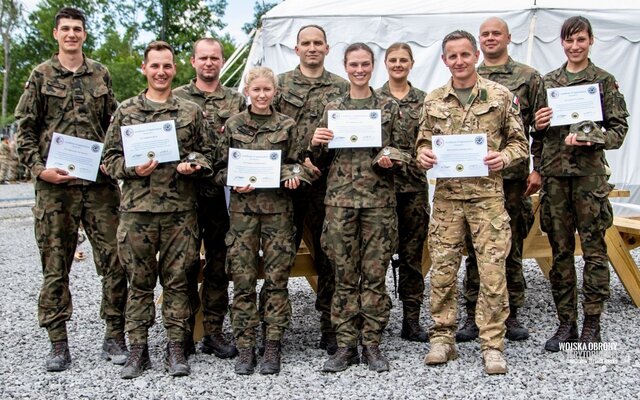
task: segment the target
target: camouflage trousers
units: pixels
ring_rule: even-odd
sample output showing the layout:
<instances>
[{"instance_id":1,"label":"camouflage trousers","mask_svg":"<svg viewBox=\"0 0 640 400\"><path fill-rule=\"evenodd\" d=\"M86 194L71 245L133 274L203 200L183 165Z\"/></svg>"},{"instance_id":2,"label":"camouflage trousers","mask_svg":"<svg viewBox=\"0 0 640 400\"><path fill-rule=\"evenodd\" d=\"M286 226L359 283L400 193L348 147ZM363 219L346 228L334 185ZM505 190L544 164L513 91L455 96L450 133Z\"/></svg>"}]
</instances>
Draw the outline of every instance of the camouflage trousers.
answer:
<instances>
[{"instance_id":1,"label":"camouflage trousers","mask_svg":"<svg viewBox=\"0 0 640 400\"><path fill-rule=\"evenodd\" d=\"M294 237L295 231L292 220L292 213L264 214L248 214L231 212L230 221L230 229L226 236L225 241L228 247L227 260L227 271L231 274L234 285L233 300L231 310L231 323L238 348L247 348L255 346L256 342L255 328L259 325L260 319L257 308L256 287L259 265L259 249L263 251L264 274L265 278L261 293L267 340L281 340L285 330L290 327L291 311L288 289L288 280L296 255Z\"/></svg>"},{"instance_id":2,"label":"camouflage trousers","mask_svg":"<svg viewBox=\"0 0 640 400\"><path fill-rule=\"evenodd\" d=\"M198 237L197 215L195 210L181 212L167 213L122 212L117 234L119 257L127 272L129 287L129 296L127 301L125 329L131 344L147 343L149 328L154 324L155 318L154 289L159 278L163 291L162 316L168 339L172 341L182 341L189 329L188 322L191 312L188 294L187 272L199 256L196 244Z\"/></svg>"},{"instance_id":3,"label":"camouflage trousers","mask_svg":"<svg viewBox=\"0 0 640 400\"><path fill-rule=\"evenodd\" d=\"M477 303L475 319L480 331L481 350L492 349L504 351L505 321L509 314L509 305L506 285L505 268L505 259L510 249L511 232L509 226L509 217L504 207L504 200L501 196L466 200L452 200L435 198L429 228L428 244L432 263L430 279L431 287L431 312L434 324L430 334L431 343L455 344L454 333L456 328L457 306L457 274L460 264L468 223L477 256L480 279L480 288Z\"/></svg>"},{"instance_id":4,"label":"camouflage trousers","mask_svg":"<svg viewBox=\"0 0 640 400\"><path fill-rule=\"evenodd\" d=\"M610 292L609 283L610 275L605 237L606 230L612 225L613 219L612 207L607 197L611 189L605 176L586 176L582 177L544 177L541 195L541 229L548 234L553 256L553 262L549 277L553 296L560 322L577 321L577 278L574 260L575 244L575 231L577 230L580 238L584 261L583 278L583 303L584 313L588 315L601 314L604 308L604 301L609 298Z\"/></svg>"},{"instance_id":5,"label":"camouflage trousers","mask_svg":"<svg viewBox=\"0 0 640 400\"><path fill-rule=\"evenodd\" d=\"M504 179L505 207L511 219L510 226L512 236L511 249L505 263L507 286L510 307L519 308L524 305L526 284L522 264L523 243L528 234L533 221L532 203L530 197L522 197L527 187L527 180ZM468 229L465 242L468 256L465 263L466 269L464 284L464 296L466 301L467 315L474 317L480 282L476 256Z\"/></svg>"},{"instance_id":6,"label":"camouflage trousers","mask_svg":"<svg viewBox=\"0 0 640 400\"><path fill-rule=\"evenodd\" d=\"M206 263L203 272L204 278L202 284L202 302L198 292L198 279L201 269L199 257L190 269L188 278L189 282L189 296L192 313L189 319L189 325L192 333L195 323L195 316L202 304L204 334L209 335L221 332L224 319L229 309L228 280L225 270L225 262L227 249L225 243L225 235L229 228L229 215L227 210L224 192L220 191L219 195L214 197L198 196L198 222L200 239L196 244L197 251L200 252L200 243L204 244Z\"/></svg>"},{"instance_id":7,"label":"camouflage trousers","mask_svg":"<svg viewBox=\"0 0 640 400\"><path fill-rule=\"evenodd\" d=\"M9 159L0 159L0 182L8 181L12 181L16 179L18 163L17 161L13 161Z\"/></svg>"},{"instance_id":8,"label":"camouflage trousers","mask_svg":"<svg viewBox=\"0 0 640 400\"><path fill-rule=\"evenodd\" d=\"M399 256L399 296L403 304L404 318L412 320L418 320L420 315L420 308L423 302L425 285L422 273L422 256L424 243L427 236L427 229L429 221L429 211L428 192L396 193L397 204L396 209L398 220L398 234L399 238L397 252Z\"/></svg>"},{"instance_id":9,"label":"camouflage trousers","mask_svg":"<svg viewBox=\"0 0 640 400\"><path fill-rule=\"evenodd\" d=\"M376 345L380 343L382 333L388 322L391 308L391 301L386 288L385 276L393 251L397 245L397 216L394 208L365 208L359 209L327 206L321 241L325 252L335 267L336 279L331 311L332 321L337 337L339 347L355 347L361 333L363 345Z\"/></svg>"},{"instance_id":10,"label":"camouflage trousers","mask_svg":"<svg viewBox=\"0 0 640 400\"><path fill-rule=\"evenodd\" d=\"M113 337L124 332L124 312L127 295L127 284L125 271L118 260L116 242L116 228L118 224L118 210L120 198L119 187L115 184L60 186L39 181L35 192L36 201L33 209L36 239L40 252L43 275L43 282L38 301L38 318L40 326L46 328L51 341L67 340L66 323L72 316L72 301L69 286L69 275L77 245L79 224L82 223L92 247L97 273L102 276L102 294L100 310L100 316L106 323L105 337Z\"/></svg>"}]
</instances>

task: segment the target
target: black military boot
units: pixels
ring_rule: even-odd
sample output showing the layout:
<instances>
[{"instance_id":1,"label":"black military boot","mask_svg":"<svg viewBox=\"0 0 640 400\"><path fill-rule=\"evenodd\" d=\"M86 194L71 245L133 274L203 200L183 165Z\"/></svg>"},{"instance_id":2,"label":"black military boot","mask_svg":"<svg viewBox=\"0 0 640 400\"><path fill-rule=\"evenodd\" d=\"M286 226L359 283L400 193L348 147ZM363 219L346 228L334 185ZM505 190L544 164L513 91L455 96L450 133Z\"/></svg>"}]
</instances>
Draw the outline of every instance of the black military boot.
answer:
<instances>
[{"instance_id":1,"label":"black military boot","mask_svg":"<svg viewBox=\"0 0 640 400\"><path fill-rule=\"evenodd\" d=\"M475 321L475 314L469 313L468 311L467 317L463 325L456 333L456 342L466 342L474 340L478 338L479 334L479 329Z\"/></svg>"},{"instance_id":2,"label":"black military boot","mask_svg":"<svg viewBox=\"0 0 640 400\"><path fill-rule=\"evenodd\" d=\"M129 353L128 349L126 345L125 338L124 334L120 334L113 338L105 338L103 342L101 356L104 360L109 361L116 365L124 365L129 357Z\"/></svg>"},{"instance_id":3,"label":"black military boot","mask_svg":"<svg viewBox=\"0 0 640 400\"><path fill-rule=\"evenodd\" d=\"M600 314L594 315L585 315L584 317L583 326L579 341L582 343L601 343L600 324Z\"/></svg>"},{"instance_id":4,"label":"black military boot","mask_svg":"<svg viewBox=\"0 0 640 400\"><path fill-rule=\"evenodd\" d=\"M384 372L389 371L389 363L385 356L382 353L378 345L362 345L362 355L361 359L363 363L368 364L370 370L377 372Z\"/></svg>"},{"instance_id":5,"label":"black military boot","mask_svg":"<svg viewBox=\"0 0 640 400\"><path fill-rule=\"evenodd\" d=\"M66 340L51 342L51 349L49 357L46 361L46 370L50 372L56 372L63 371L69 368L71 362L71 358L68 346L68 341Z\"/></svg>"},{"instance_id":6,"label":"black military boot","mask_svg":"<svg viewBox=\"0 0 640 400\"><path fill-rule=\"evenodd\" d=\"M122 379L130 379L138 377L142 374L144 370L149 369L151 366L147 343L142 344L130 344L130 354L120 374Z\"/></svg>"},{"instance_id":7,"label":"black military boot","mask_svg":"<svg viewBox=\"0 0 640 400\"><path fill-rule=\"evenodd\" d=\"M281 342L278 340L266 340L265 351L261 363L260 374L264 375L273 374L278 374L281 369Z\"/></svg>"},{"instance_id":8,"label":"black military boot","mask_svg":"<svg viewBox=\"0 0 640 400\"><path fill-rule=\"evenodd\" d=\"M567 342L577 342L579 338L578 339L578 334L577 325L575 321L564 321L566 322L561 322L555 334L551 338L546 341L545 346L545 350L549 351L556 352L560 351L560 343Z\"/></svg>"},{"instance_id":9,"label":"black military boot","mask_svg":"<svg viewBox=\"0 0 640 400\"><path fill-rule=\"evenodd\" d=\"M324 364L322 370L324 372L338 372L346 370L350 365L355 365L359 363L359 357L358 352L356 347L339 347L335 354L330 357Z\"/></svg>"},{"instance_id":10,"label":"black military boot","mask_svg":"<svg viewBox=\"0 0 640 400\"><path fill-rule=\"evenodd\" d=\"M249 348L242 348L238 349L238 355L235 366L234 371L236 374L243 375L250 375L254 373L255 367L257 362L256 361L255 349L253 346Z\"/></svg>"},{"instance_id":11,"label":"black military boot","mask_svg":"<svg viewBox=\"0 0 640 400\"><path fill-rule=\"evenodd\" d=\"M165 356L165 367L169 374L174 377L187 376L190 374L190 367L185 356L184 341L168 341Z\"/></svg>"},{"instance_id":12,"label":"black military boot","mask_svg":"<svg viewBox=\"0 0 640 400\"><path fill-rule=\"evenodd\" d=\"M236 346L228 342L222 334L223 333L218 332L211 335L207 335L203 337L201 344L201 349L203 353L208 354L213 354L217 357L223 359L227 359L235 357L238 353Z\"/></svg>"},{"instance_id":13,"label":"black military boot","mask_svg":"<svg viewBox=\"0 0 640 400\"><path fill-rule=\"evenodd\" d=\"M327 354L331 355L335 354L338 349L337 340L335 332L322 332L321 338L319 344L319 348L326 350Z\"/></svg>"},{"instance_id":14,"label":"black military boot","mask_svg":"<svg viewBox=\"0 0 640 400\"><path fill-rule=\"evenodd\" d=\"M527 329L521 326L517 318L517 308L510 308L510 313L509 317L505 320L506 330L506 338L510 340L517 341L525 340L529 338L529 333Z\"/></svg>"},{"instance_id":15,"label":"black military boot","mask_svg":"<svg viewBox=\"0 0 640 400\"><path fill-rule=\"evenodd\" d=\"M185 337L184 343L183 344L185 356L187 359L192 355L196 354L195 342L194 344L192 333L188 333Z\"/></svg>"},{"instance_id":16,"label":"black military boot","mask_svg":"<svg viewBox=\"0 0 640 400\"><path fill-rule=\"evenodd\" d=\"M418 320L404 318L402 323L401 338L409 341L418 342L429 342L429 336L427 332L421 327Z\"/></svg>"}]
</instances>

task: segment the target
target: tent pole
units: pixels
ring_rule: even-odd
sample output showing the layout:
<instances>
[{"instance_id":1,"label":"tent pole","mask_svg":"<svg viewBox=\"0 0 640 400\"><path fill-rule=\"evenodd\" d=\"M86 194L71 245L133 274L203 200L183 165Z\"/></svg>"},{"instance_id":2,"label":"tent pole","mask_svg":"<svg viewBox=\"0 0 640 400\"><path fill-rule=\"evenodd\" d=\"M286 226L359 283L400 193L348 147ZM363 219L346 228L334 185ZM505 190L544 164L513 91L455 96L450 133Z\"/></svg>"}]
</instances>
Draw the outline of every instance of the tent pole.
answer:
<instances>
[{"instance_id":1,"label":"tent pole","mask_svg":"<svg viewBox=\"0 0 640 400\"><path fill-rule=\"evenodd\" d=\"M534 44L535 34L535 28L537 20L537 9L534 9L530 24L527 48L526 63L527 65L531 65L532 60L532 56ZM535 7L535 1L534 4Z\"/></svg>"}]
</instances>

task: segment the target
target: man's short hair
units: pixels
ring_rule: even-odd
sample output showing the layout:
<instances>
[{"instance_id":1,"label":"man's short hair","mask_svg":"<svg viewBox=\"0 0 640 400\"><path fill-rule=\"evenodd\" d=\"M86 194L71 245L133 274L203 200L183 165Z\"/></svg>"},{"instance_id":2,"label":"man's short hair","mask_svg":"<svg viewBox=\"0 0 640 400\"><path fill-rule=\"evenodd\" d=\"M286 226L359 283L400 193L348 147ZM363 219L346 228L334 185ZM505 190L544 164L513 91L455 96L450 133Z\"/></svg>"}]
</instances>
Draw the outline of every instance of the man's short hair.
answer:
<instances>
[{"instance_id":1,"label":"man's short hair","mask_svg":"<svg viewBox=\"0 0 640 400\"><path fill-rule=\"evenodd\" d=\"M589 38L593 38L593 34L592 27L589 20L587 18L580 16L575 16L569 18L565 20L561 28L561 39L564 40L569 38L573 35L579 32L585 30L588 34Z\"/></svg>"},{"instance_id":2,"label":"man's short hair","mask_svg":"<svg viewBox=\"0 0 640 400\"><path fill-rule=\"evenodd\" d=\"M55 16L55 26L57 30L59 23L60 19L64 18L69 19L80 20L84 29L86 30L86 18L84 13L80 10L75 8L69 7L64 7L59 10Z\"/></svg>"},{"instance_id":3,"label":"man's short hair","mask_svg":"<svg viewBox=\"0 0 640 400\"><path fill-rule=\"evenodd\" d=\"M173 48L171 45L164 41L153 41L147 45L144 51L144 62L146 63L148 60L148 56L149 52L153 50L157 51L168 50L170 51L172 55L172 59L176 60L175 59L175 53Z\"/></svg>"},{"instance_id":4,"label":"man's short hair","mask_svg":"<svg viewBox=\"0 0 640 400\"><path fill-rule=\"evenodd\" d=\"M326 45L327 41L327 36L325 31L324 28L318 25L314 24L310 24L308 25L302 26L298 31L296 39L296 43L299 43L300 37L301 32L306 29L309 28L314 28L319 30L322 32L325 43Z\"/></svg>"},{"instance_id":5,"label":"man's short hair","mask_svg":"<svg viewBox=\"0 0 640 400\"><path fill-rule=\"evenodd\" d=\"M191 51L191 57L195 57L197 47L199 43L204 42L211 44L218 44L220 47L223 59L224 61L224 48L221 42L218 40L211 38L203 38L196 40L193 44Z\"/></svg>"},{"instance_id":6,"label":"man's short hair","mask_svg":"<svg viewBox=\"0 0 640 400\"><path fill-rule=\"evenodd\" d=\"M442 54L445 54L445 47L447 42L455 40L464 39L469 40L472 46L474 53L478 51L477 43L475 37L467 31L461 30L455 30L444 37L442 44Z\"/></svg>"}]
</instances>

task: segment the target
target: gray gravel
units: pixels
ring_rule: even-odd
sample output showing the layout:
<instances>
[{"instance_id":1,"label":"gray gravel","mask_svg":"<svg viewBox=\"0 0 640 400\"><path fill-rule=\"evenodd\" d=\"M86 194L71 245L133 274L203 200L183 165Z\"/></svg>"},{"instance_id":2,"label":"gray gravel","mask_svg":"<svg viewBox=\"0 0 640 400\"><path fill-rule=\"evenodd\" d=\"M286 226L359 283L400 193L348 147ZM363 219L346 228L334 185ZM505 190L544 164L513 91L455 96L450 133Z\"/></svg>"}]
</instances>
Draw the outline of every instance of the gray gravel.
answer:
<instances>
[{"instance_id":1,"label":"gray gravel","mask_svg":"<svg viewBox=\"0 0 640 400\"><path fill-rule=\"evenodd\" d=\"M505 376L488 377L483 373L478 342L459 344L460 359L439 367L426 367L422 362L428 346L400 340L402 310L395 299L390 323L384 335L382 347L391 362L392 371L384 374L371 373L362 365L353 367L340 374L324 374L319 371L326 357L318 347L318 315L313 306L315 296L304 279L297 278L290 281L290 292L294 307L293 326L286 334L283 352L283 371L277 376L238 377L233 372L234 360L222 360L200 353L191 358L192 375L185 378L169 378L163 369L162 354L165 338L159 314L149 336L153 368L138 379L126 382L119 378L120 367L102 361L99 355L104 326L98 315L100 287L87 241L81 247L89 257L74 264L71 275L74 315L68 326L73 363L70 370L59 373L45 373L43 363L50 346L44 329L38 328L36 306L41 279L41 268L34 238L31 211L33 190L30 184L0 185L0 313L0 398L50 399L147 398L151 399L214 398L342 398L346 399L429 398L511 398L572 399L579 398L640 399L640 310L634 307L616 274L612 272L612 293L603 322L603 340L617 344L618 352L606 355L610 365L573 363L564 353L549 354L543 350L544 341L556 330L555 313L548 283L533 260L526 260L525 271L528 284L526 306L520 311L521 323L530 328L531 338L525 342L507 342L506 353L510 372ZM422 322L426 325L432 324L427 312L423 312ZM636 263L640 265L640 250L632 252ZM393 282L390 273L387 282L390 288ZM231 332L226 321L225 331Z\"/></svg>"}]
</instances>

